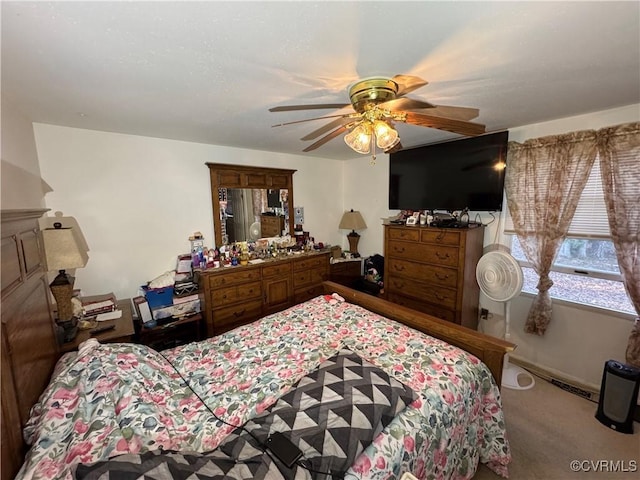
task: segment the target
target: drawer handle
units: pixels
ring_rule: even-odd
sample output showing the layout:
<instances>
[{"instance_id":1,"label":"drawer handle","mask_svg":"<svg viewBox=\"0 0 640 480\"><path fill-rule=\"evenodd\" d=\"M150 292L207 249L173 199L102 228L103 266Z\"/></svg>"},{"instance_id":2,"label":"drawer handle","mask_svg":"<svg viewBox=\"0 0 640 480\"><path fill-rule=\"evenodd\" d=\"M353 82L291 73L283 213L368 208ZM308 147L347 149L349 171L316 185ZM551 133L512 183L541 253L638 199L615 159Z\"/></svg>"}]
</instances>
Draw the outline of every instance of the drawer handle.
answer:
<instances>
[{"instance_id":1,"label":"drawer handle","mask_svg":"<svg viewBox=\"0 0 640 480\"><path fill-rule=\"evenodd\" d=\"M450 255L448 253L442 254L439 252L435 252L436 256L441 260L449 259L450 257Z\"/></svg>"},{"instance_id":2,"label":"drawer handle","mask_svg":"<svg viewBox=\"0 0 640 480\"><path fill-rule=\"evenodd\" d=\"M446 299L446 296L441 295L436 292L435 295L436 299L440 301L441 301Z\"/></svg>"},{"instance_id":3,"label":"drawer handle","mask_svg":"<svg viewBox=\"0 0 640 480\"><path fill-rule=\"evenodd\" d=\"M243 309L243 310L239 312L235 312L233 313L235 317L239 317L244 315L246 311L246 309Z\"/></svg>"},{"instance_id":4,"label":"drawer handle","mask_svg":"<svg viewBox=\"0 0 640 480\"><path fill-rule=\"evenodd\" d=\"M227 295L225 293L222 297L222 299L227 299Z\"/></svg>"},{"instance_id":5,"label":"drawer handle","mask_svg":"<svg viewBox=\"0 0 640 480\"><path fill-rule=\"evenodd\" d=\"M449 275L447 274L436 273L436 278L440 280L445 280L449 278Z\"/></svg>"},{"instance_id":6,"label":"drawer handle","mask_svg":"<svg viewBox=\"0 0 640 480\"><path fill-rule=\"evenodd\" d=\"M404 253L405 250L404 247L396 247L394 248L395 252L400 253Z\"/></svg>"},{"instance_id":7,"label":"drawer handle","mask_svg":"<svg viewBox=\"0 0 640 480\"><path fill-rule=\"evenodd\" d=\"M403 265L394 265L395 270L401 272L405 270L405 266Z\"/></svg>"}]
</instances>

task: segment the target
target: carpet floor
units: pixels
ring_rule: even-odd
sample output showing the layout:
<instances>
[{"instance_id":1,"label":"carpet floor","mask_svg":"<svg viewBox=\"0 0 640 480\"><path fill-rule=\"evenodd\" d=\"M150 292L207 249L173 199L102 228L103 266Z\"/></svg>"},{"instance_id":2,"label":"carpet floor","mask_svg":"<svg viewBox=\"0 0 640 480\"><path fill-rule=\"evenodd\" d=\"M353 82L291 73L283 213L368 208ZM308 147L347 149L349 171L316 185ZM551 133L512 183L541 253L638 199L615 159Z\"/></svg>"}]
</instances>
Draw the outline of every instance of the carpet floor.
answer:
<instances>
[{"instance_id":1,"label":"carpet floor","mask_svg":"<svg viewBox=\"0 0 640 480\"><path fill-rule=\"evenodd\" d=\"M622 434L602 425L595 417L597 404L580 396L567 392L543 379L536 377L536 385L528 390L515 390L502 388L502 399L513 462L509 466L509 478L515 480L557 480L590 478L604 480L640 479L640 423L634 422L634 434ZM472 480L497 480L501 478L482 464ZM572 461L580 462L576 472L572 471Z\"/></svg>"}]
</instances>

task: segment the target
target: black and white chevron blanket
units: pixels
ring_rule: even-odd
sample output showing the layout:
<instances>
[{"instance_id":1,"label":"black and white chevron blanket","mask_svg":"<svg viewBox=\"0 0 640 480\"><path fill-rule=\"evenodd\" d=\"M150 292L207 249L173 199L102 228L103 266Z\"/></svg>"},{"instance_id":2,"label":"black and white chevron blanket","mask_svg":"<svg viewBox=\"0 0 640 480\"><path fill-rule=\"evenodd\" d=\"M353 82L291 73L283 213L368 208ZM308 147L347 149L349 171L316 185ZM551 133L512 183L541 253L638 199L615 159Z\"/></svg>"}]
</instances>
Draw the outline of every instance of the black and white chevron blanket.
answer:
<instances>
[{"instance_id":1,"label":"black and white chevron blanket","mask_svg":"<svg viewBox=\"0 0 640 480\"><path fill-rule=\"evenodd\" d=\"M142 480L271 479L341 478L358 457L393 418L417 398L411 389L349 350L345 349L321 364L318 368L303 378L269 409L234 431L213 452L203 453L152 451L136 455L123 455L91 465L79 465L74 472L77 479L121 480L136 479ZM304 455L290 469L265 447L268 437L275 432L281 432L301 450Z\"/></svg>"}]
</instances>

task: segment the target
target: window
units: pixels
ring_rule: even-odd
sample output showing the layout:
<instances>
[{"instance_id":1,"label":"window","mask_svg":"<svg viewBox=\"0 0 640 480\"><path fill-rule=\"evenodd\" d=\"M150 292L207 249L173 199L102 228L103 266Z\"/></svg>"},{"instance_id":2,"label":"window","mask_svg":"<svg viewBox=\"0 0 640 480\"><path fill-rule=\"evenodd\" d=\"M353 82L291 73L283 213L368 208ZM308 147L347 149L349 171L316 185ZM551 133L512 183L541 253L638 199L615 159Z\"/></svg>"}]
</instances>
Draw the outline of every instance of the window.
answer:
<instances>
[{"instance_id":1,"label":"window","mask_svg":"<svg viewBox=\"0 0 640 480\"><path fill-rule=\"evenodd\" d=\"M627 313L635 315L635 310L625 291L618 265L614 246L610 238L607 216L602 189L599 163L596 159L567 236L560 247L553 264L550 276L554 283L549 292L552 297L586 305ZM527 261L513 229L511 218L507 217L504 233L512 235L512 255L522 264L525 280L523 291L535 294L538 276Z\"/></svg>"}]
</instances>

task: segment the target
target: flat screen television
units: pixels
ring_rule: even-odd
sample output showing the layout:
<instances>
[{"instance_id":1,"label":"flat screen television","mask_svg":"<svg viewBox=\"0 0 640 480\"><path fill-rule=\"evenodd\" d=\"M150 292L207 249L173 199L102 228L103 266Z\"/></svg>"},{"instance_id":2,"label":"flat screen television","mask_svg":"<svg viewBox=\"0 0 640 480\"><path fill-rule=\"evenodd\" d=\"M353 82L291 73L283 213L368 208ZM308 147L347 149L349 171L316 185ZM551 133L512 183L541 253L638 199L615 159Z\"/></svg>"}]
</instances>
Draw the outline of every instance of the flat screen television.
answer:
<instances>
[{"instance_id":1,"label":"flat screen television","mask_svg":"<svg viewBox=\"0 0 640 480\"><path fill-rule=\"evenodd\" d=\"M507 131L452 141L433 144L399 151L390 155L389 190L389 209L410 210L436 210L459 211L466 208L472 211L501 211L502 206L508 135Z\"/></svg>"}]
</instances>

